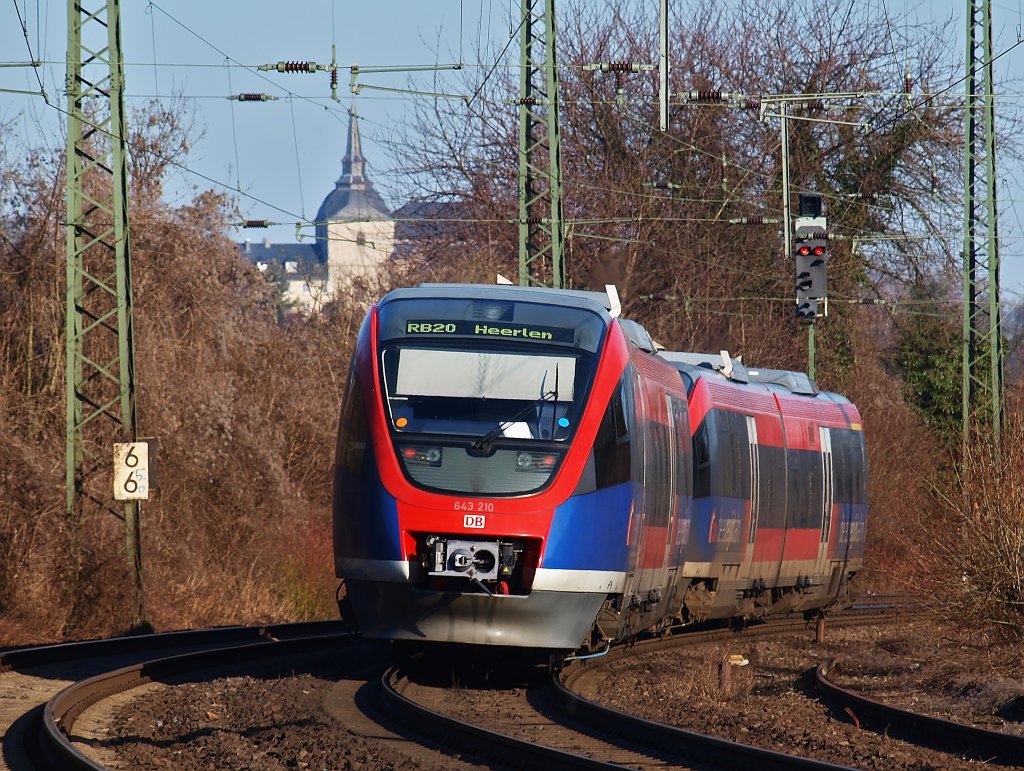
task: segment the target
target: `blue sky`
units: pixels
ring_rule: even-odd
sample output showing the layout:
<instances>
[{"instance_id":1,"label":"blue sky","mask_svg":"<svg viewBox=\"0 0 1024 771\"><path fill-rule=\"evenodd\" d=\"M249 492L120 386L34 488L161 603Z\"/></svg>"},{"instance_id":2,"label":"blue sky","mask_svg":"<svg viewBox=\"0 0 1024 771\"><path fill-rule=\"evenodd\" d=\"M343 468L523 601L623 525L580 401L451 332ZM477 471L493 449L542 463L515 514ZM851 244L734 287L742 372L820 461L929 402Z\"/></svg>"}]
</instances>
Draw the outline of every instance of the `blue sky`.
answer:
<instances>
[{"instance_id":1,"label":"blue sky","mask_svg":"<svg viewBox=\"0 0 1024 771\"><path fill-rule=\"evenodd\" d=\"M128 0L122 3L127 89L130 106L180 93L204 134L195 144L187 163L196 174L177 171L168 190L171 200L186 200L196 188L223 187L235 190L244 218L265 218L289 224L267 230L246 230L239 237L294 241L296 220L311 219L340 174L351 98L348 65L371 67L474 62L477 49L501 48L509 37L510 15L518 22L519 0L374 0L309 0L300 4L229 0ZM47 62L40 72L51 100L62 107L66 34L66 3L53 0L0 0L0 63L25 61L30 57L18 16L26 22L32 55ZM1 139L10 155L44 145L63 146L63 116L36 96L0 92L0 122L14 121L14 133ZM1009 301L1021 299L1012 292L1024 292L1024 194L1020 189L1021 169L1006 162L1000 164L1000 200L1005 292ZM365 89L357 100L370 175L381 181L390 162L374 138L401 117L416 96ZM965 1L869 0L892 17L908 13L922 22L954 16L962 49ZM330 61L332 43L337 46L340 104L331 100L327 74L256 73L257 65L285 60ZM994 6L997 52L1017 42L1022 18L1021 0L1004 0ZM0 89L38 90L35 73L27 68L0 67ZM1007 89L1019 92L1024 76L1023 45L1000 61L996 77L1018 79ZM361 84L403 87L407 73L361 74ZM280 96L276 102L248 104L226 100L227 94L254 91ZM686 17L687 2L672 0L675 21ZM658 0L634 0L649 6L653 25ZM505 56L511 62L519 55L514 43ZM401 205L393 191L386 189L390 204ZM1019 96L1007 102L1019 107Z\"/></svg>"},{"instance_id":2,"label":"blue sky","mask_svg":"<svg viewBox=\"0 0 1024 771\"><path fill-rule=\"evenodd\" d=\"M225 187L235 190L244 216L292 223L301 218L311 219L341 173L351 100L348 66L430 65L438 61L434 48L459 54L460 28L466 50L475 38L482 5L476 2L472 17L461 0L354 2L322 0L302 3L303 13L296 12L296 4L263 2L200 2L193 0L130 1L121 3L128 106L142 106L148 99L182 95L204 136L196 142L186 165L203 176L179 172L170 187L172 197L189 198L193 187ZM29 55L16 13L17 7L28 26L33 55L47 62L42 71L50 98L62 107L66 48L66 3L41 0L0 0L0 59L26 61ZM37 97L0 93L0 120L15 119L21 142L63 146L63 117ZM358 99L365 151L372 168L385 169L388 161L374 143L374 134L399 117L410 96L366 89ZM260 64L298 60L330 63L334 43L340 70L337 102L331 100L328 73L286 74L255 71ZM39 90L34 72L4 68L0 70L0 88ZM278 229L245 231L250 237L292 241L296 237L293 224ZM361 83L401 87L406 73L361 75ZM242 103L225 98L241 92L264 92L280 97L276 102ZM506 37L508 8L505 4L503 21Z\"/></svg>"}]
</instances>

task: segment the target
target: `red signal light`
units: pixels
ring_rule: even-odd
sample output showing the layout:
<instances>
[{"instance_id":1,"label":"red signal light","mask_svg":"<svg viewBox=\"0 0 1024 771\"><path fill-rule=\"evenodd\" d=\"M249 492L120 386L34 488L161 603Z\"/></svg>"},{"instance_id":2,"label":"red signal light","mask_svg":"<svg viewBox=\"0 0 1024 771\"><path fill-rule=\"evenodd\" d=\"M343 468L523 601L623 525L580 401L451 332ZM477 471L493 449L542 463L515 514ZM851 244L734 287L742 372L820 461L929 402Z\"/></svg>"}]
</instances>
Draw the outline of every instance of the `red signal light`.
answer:
<instances>
[{"instance_id":1,"label":"red signal light","mask_svg":"<svg viewBox=\"0 0 1024 771\"><path fill-rule=\"evenodd\" d=\"M807 256L811 253L810 247L806 246L801 246L797 248L797 253L802 256Z\"/></svg>"},{"instance_id":2,"label":"red signal light","mask_svg":"<svg viewBox=\"0 0 1024 771\"><path fill-rule=\"evenodd\" d=\"M814 247L813 253L815 256L819 256L824 255L825 251L824 247L819 245Z\"/></svg>"}]
</instances>

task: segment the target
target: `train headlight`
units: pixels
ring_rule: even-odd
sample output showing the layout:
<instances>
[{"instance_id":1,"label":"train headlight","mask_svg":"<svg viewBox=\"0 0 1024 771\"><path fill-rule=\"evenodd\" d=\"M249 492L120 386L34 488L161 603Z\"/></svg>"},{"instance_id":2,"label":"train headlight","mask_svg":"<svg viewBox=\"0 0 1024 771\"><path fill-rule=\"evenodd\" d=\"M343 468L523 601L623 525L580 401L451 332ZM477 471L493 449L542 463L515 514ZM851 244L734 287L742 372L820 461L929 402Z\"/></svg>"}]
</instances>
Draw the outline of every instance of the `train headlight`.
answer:
<instances>
[{"instance_id":1,"label":"train headlight","mask_svg":"<svg viewBox=\"0 0 1024 771\"><path fill-rule=\"evenodd\" d=\"M437 447L422 448L420 447L406 447L401 450L401 454L406 463L416 463L433 466L441 466L443 457L442 449Z\"/></svg>"},{"instance_id":2,"label":"train headlight","mask_svg":"<svg viewBox=\"0 0 1024 771\"><path fill-rule=\"evenodd\" d=\"M554 466L557 460L557 455L544 453L518 452L516 458L516 471L550 471Z\"/></svg>"}]
</instances>

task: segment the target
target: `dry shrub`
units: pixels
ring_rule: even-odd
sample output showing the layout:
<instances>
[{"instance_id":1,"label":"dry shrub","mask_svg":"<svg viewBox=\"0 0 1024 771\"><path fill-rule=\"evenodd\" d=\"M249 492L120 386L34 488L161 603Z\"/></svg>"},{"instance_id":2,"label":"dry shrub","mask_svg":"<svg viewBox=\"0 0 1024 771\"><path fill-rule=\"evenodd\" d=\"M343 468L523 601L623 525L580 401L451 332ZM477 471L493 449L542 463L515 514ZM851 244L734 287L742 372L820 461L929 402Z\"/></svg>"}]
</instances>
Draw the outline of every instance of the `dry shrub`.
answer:
<instances>
[{"instance_id":1,"label":"dry shrub","mask_svg":"<svg viewBox=\"0 0 1024 771\"><path fill-rule=\"evenodd\" d=\"M928 430L923 421L903 397L904 389L901 380L886 365L891 361L885 325L879 325L879 314L874 311L860 313L853 326L856 368L844 383L827 382L828 370L819 385L841 391L856 404L861 416L867 446L869 509L864 571L857 578L858 591L905 591L907 551L911 544L907 537L907 528L913 512L920 511L924 501L930 500L934 474L941 465L942 458L936 434Z\"/></svg>"},{"instance_id":2,"label":"dry shrub","mask_svg":"<svg viewBox=\"0 0 1024 771\"><path fill-rule=\"evenodd\" d=\"M733 647L718 646L704 650L698 655L684 657L671 663L672 676L666 676L661 664L646 664L640 669L643 682L651 681L650 692L643 693L643 698L653 702L664 701L683 704L701 703L742 702L754 692L755 664L737 665L727 663L728 658L738 652Z\"/></svg>"},{"instance_id":3,"label":"dry shrub","mask_svg":"<svg viewBox=\"0 0 1024 771\"><path fill-rule=\"evenodd\" d=\"M152 250L137 309L146 386L140 412L159 435L159 490L144 514L143 531L147 594L152 620L160 628L336 616L330 540L331 463L343 382L357 329L370 301L353 289L327 313L309 320L284 319L267 283L238 257L237 247L224 237L225 202L209 198L183 214L190 229L156 209L142 249ZM197 232L195 223L209 223Z\"/></svg>"},{"instance_id":4,"label":"dry shrub","mask_svg":"<svg viewBox=\"0 0 1024 771\"><path fill-rule=\"evenodd\" d=\"M916 529L909 534L909 571L923 598L942 616L988 636L1021 638L1024 634L1024 487L1020 483L1024 468L1024 423L1015 417L1004 432L1001 454L994 453L987 443L979 441L972 445L946 485L934 493L935 506L921 508L915 519Z\"/></svg>"},{"instance_id":5,"label":"dry shrub","mask_svg":"<svg viewBox=\"0 0 1024 771\"><path fill-rule=\"evenodd\" d=\"M273 287L240 255L227 224L237 218L229 198L205 192L175 207L159 200L164 165L143 162L133 177L131 230L139 435L156 439L154 464L157 486L140 510L146 614L155 628L162 629L337 616L330 536L330 501L332 456L343 383L358 327L371 302L399 276L384 276L380 286L352 286L324 313L310 321L288 317ZM61 162L57 153L36 156L35 166L0 168L4 188L18 191L0 210L0 644L123 632L131 622L124 526L114 514L98 509L71 523L64 513L64 242ZM142 122L142 144L174 157L184 145L174 117L159 109Z\"/></svg>"}]
</instances>

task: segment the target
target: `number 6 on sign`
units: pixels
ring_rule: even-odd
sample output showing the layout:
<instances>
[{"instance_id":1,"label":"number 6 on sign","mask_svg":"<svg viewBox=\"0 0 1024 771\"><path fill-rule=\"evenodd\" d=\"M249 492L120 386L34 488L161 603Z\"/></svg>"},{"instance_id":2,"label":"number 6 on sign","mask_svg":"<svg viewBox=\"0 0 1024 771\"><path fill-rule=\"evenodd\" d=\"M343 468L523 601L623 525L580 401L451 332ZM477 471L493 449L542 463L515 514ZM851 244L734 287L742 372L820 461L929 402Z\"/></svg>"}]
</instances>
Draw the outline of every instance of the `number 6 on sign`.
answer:
<instances>
[{"instance_id":1,"label":"number 6 on sign","mask_svg":"<svg viewBox=\"0 0 1024 771\"><path fill-rule=\"evenodd\" d=\"M147 442L137 442L133 443L114 443L114 475L113 490L115 500L146 500L149 496L149 455Z\"/></svg>"}]
</instances>

